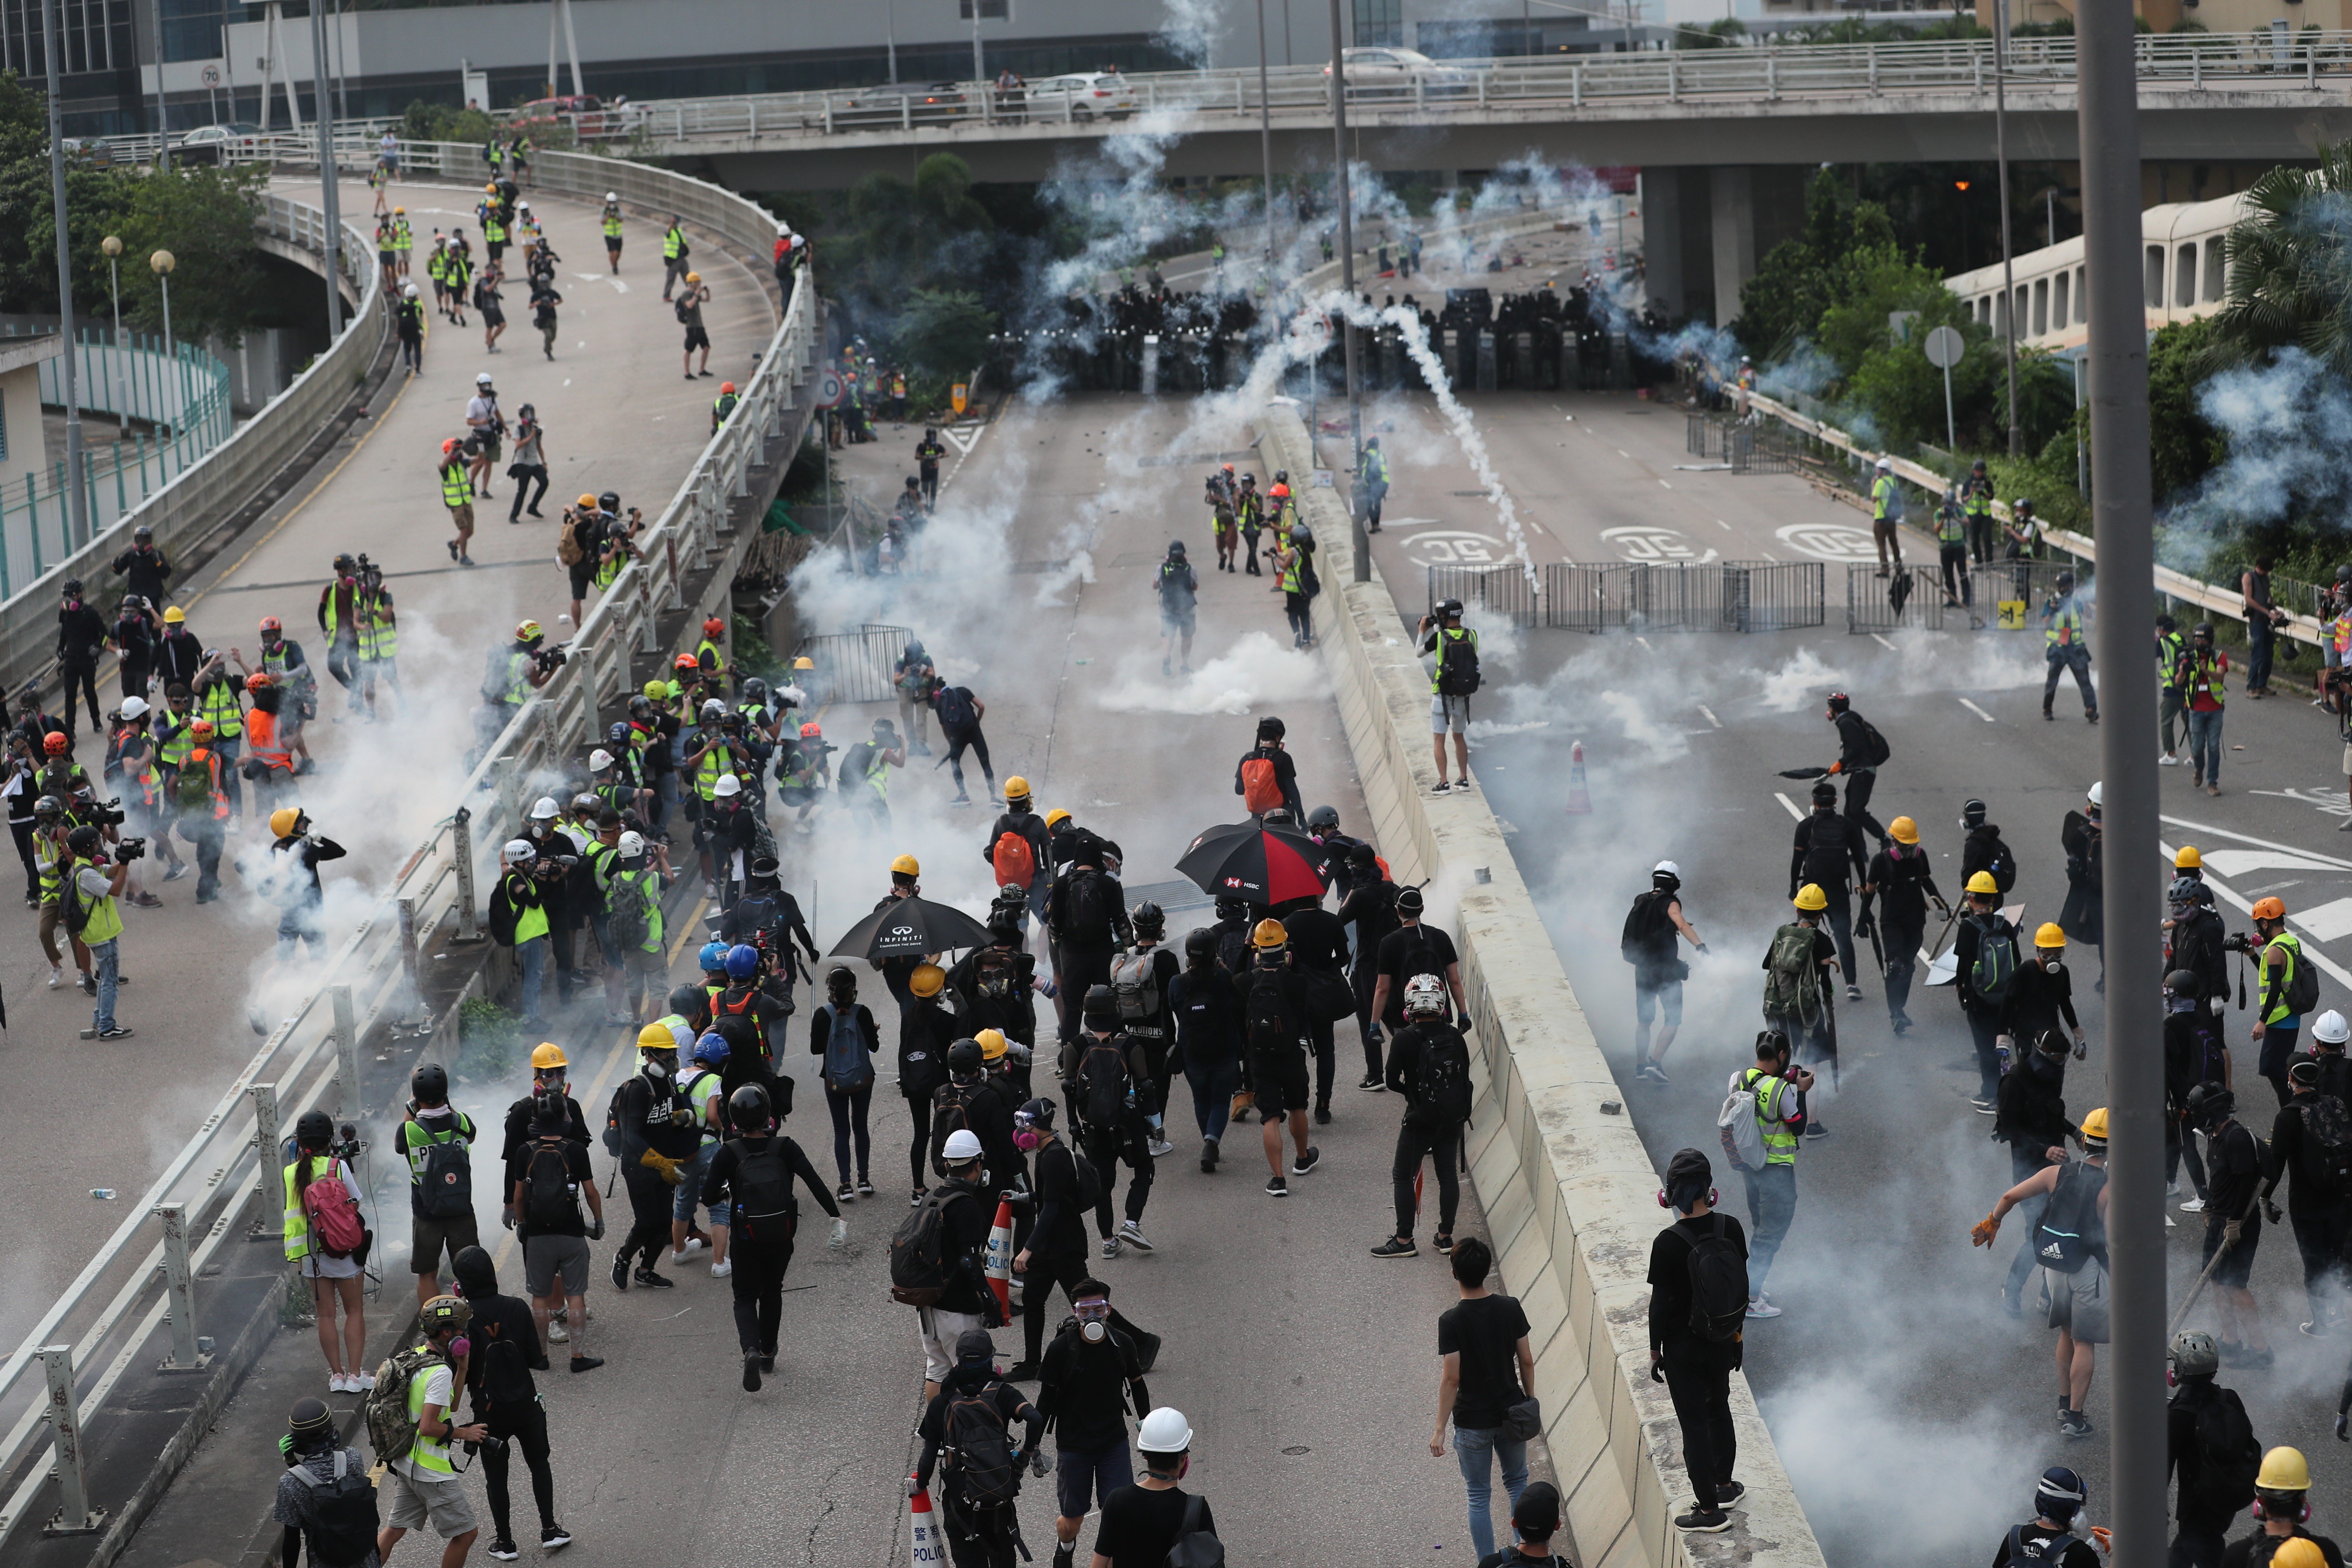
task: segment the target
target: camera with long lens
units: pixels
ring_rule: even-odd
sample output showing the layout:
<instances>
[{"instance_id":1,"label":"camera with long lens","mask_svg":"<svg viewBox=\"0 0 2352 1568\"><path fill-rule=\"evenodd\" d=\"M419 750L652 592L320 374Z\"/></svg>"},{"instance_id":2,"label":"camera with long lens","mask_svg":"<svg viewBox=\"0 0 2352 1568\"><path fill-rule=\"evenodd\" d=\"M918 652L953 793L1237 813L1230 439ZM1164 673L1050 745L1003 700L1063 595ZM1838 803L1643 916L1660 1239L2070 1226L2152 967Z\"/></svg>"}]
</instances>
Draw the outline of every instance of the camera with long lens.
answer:
<instances>
[{"instance_id":1,"label":"camera with long lens","mask_svg":"<svg viewBox=\"0 0 2352 1568\"><path fill-rule=\"evenodd\" d=\"M2222 944L2226 951L2248 955L2257 950L2254 940L2250 934L2241 932L2225 934Z\"/></svg>"},{"instance_id":2,"label":"camera with long lens","mask_svg":"<svg viewBox=\"0 0 2352 1568\"><path fill-rule=\"evenodd\" d=\"M147 857L147 841L143 837L121 840L116 847L115 857L118 864L128 864Z\"/></svg>"},{"instance_id":3,"label":"camera with long lens","mask_svg":"<svg viewBox=\"0 0 2352 1568\"><path fill-rule=\"evenodd\" d=\"M362 593L372 595L381 592L383 574L380 565L372 562L364 552L356 556L356 575Z\"/></svg>"},{"instance_id":4,"label":"camera with long lens","mask_svg":"<svg viewBox=\"0 0 2352 1568\"><path fill-rule=\"evenodd\" d=\"M339 1124L335 1142L329 1146L329 1153L348 1163L356 1161L368 1145L359 1137L355 1123L346 1121Z\"/></svg>"},{"instance_id":5,"label":"camera with long lens","mask_svg":"<svg viewBox=\"0 0 2352 1568\"><path fill-rule=\"evenodd\" d=\"M91 801L84 806L79 814L85 820L95 826L119 826L126 821L126 813L121 809L119 796L101 802Z\"/></svg>"}]
</instances>

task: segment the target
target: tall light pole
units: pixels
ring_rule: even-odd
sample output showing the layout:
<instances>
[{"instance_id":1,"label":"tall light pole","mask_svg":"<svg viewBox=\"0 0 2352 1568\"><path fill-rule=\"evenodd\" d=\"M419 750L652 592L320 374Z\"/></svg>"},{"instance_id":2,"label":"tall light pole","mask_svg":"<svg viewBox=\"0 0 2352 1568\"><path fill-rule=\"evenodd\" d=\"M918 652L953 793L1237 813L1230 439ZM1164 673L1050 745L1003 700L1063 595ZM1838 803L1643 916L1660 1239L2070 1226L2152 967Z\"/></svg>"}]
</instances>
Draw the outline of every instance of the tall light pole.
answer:
<instances>
[{"instance_id":1,"label":"tall light pole","mask_svg":"<svg viewBox=\"0 0 2352 1568\"><path fill-rule=\"evenodd\" d=\"M151 23L154 36L153 49L155 70L155 100L157 142L155 167L159 172L169 171L169 132L166 114L163 76L164 52L163 39L162 0L151 0Z\"/></svg>"},{"instance_id":2,"label":"tall light pole","mask_svg":"<svg viewBox=\"0 0 2352 1568\"><path fill-rule=\"evenodd\" d=\"M178 374L178 358L175 352L169 304L169 277L175 265L175 258L169 250L159 249L151 254L150 266L158 277L161 288L164 342L167 363L173 366L179 400L173 406L171 426L176 435L180 427L184 409L184 384Z\"/></svg>"},{"instance_id":3,"label":"tall light pole","mask_svg":"<svg viewBox=\"0 0 2352 1568\"><path fill-rule=\"evenodd\" d=\"M1343 288L1350 309L1355 305L1349 154L1345 110L1346 86L1340 0L1329 0L1335 160ZM1345 374L1349 413L1350 457L1349 502L1354 582L1370 581L1369 541L1363 510L1355 500L1355 475L1360 466L1361 427L1356 333L1343 311L1340 325L1343 340Z\"/></svg>"},{"instance_id":4,"label":"tall light pole","mask_svg":"<svg viewBox=\"0 0 2352 1568\"><path fill-rule=\"evenodd\" d=\"M895 0L887 0L886 6L886 47L887 51L888 81L895 86L898 79L895 43Z\"/></svg>"},{"instance_id":5,"label":"tall light pole","mask_svg":"<svg viewBox=\"0 0 2352 1568\"><path fill-rule=\"evenodd\" d=\"M78 546L89 541L84 476L85 458L78 393L78 374L71 268L61 122L57 7L60 0L42 0L42 25L47 86L56 254L64 354L64 384L67 416L67 480L68 488L68 517L73 543Z\"/></svg>"},{"instance_id":6,"label":"tall light pole","mask_svg":"<svg viewBox=\"0 0 2352 1568\"><path fill-rule=\"evenodd\" d=\"M972 33L972 59L973 79L981 83L986 83L981 31L981 16L983 0L969 0L971 11Z\"/></svg>"},{"instance_id":7,"label":"tall light pole","mask_svg":"<svg viewBox=\"0 0 2352 1568\"><path fill-rule=\"evenodd\" d=\"M124 247L119 237L109 235L101 240L101 249L108 258L113 336L111 354L120 435L122 439L128 437L128 400L123 374L125 359L121 328L118 261Z\"/></svg>"},{"instance_id":8,"label":"tall light pole","mask_svg":"<svg viewBox=\"0 0 2352 1568\"><path fill-rule=\"evenodd\" d=\"M2019 422L2016 349L2019 307L2014 281L2010 182L2005 133L2005 60L2009 28L2008 9L2011 0L1993 0L1996 106L1996 143L2004 288L2005 351L2009 456L2014 460L2022 456L2022 432Z\"/></svg>"},{"instance_id":9,"label":"tall light pole","mask_svg":"<svg viewBox=\"0 0 2352 1568\"><path fill-rule=\"evenodd\" d=\"M314 109L321 176L324 219L324 250L329 340L331 343L341 334L341 321L338 258L340 232L339 173L332 142L336 118L331 92L323 5L313 0L310 6L313 58Z\"/></svg>"},{"instance_id":10,"label":"tall light pole","mask_svg":"<svg viewBox=\"0 0 2352 1568\"><path fill-rule=\"evenodd\" d=\"M2112 935L2106 1002L2106 1072L2110 1124L2107 1229L2113 1278L2110 1433L2117 1562L2156 1563L2167 1535L2166 1380L2167 1283L2163 1174L2164 1092L2162 1055L2145 1047L2161 1030L2157 782L2147 762L2158 742L2154 689L2128 671L2145 668L2148 628L2155 612L2147 366L2141 268L2141 173L2131 0L2087 0L2076 9L2078 121L2088 315L2092 500L2098 550L2097 656L2107 672L2102 726L2104 911Z\"/></svg>"},{"instance_id":11,"label":"tall light pole","mask_svg":"<svg viewBox=\"0 0 2352 1568\"><path fill-rule=\"evenodd\" d=\"M1257 0L1256 16L1261 103L1261 133L1264 173L1265 222L1265 257L1270 280L1275 262L1274 194L1270 126L1270 95L1265 28L1265 0Z\"/></svg>"}]
</instances>

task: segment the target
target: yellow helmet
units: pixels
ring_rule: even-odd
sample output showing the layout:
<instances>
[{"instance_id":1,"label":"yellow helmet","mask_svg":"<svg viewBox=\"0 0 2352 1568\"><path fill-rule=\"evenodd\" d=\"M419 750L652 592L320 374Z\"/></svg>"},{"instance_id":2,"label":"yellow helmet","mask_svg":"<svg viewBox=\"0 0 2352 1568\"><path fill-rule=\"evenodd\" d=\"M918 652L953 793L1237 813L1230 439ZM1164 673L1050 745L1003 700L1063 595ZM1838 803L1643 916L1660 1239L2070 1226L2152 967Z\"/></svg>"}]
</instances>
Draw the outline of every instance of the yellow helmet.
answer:
<instances>
[{"instance_id":1,"label":"yellow helmet","mask_svg":"<svg viewBox=\"0 0 2352 1568\"><path fill-rule=\"evenodd\" d=\"M568 1060L561 1047L551 1042L544 1042L536 1047L532 1054L531 1064L535 1071L568 1066Z\"/></svg>"},{"instance_id":2,"label":"yellow helmet","mask_svg":"<svg viewBox=\"0 0 2352 1568\"><path fill-rule=\"evenodd\" d=\"M813 670L816 668L813 658L803 655L795 658L793 664L793 670Z\"/></svg>"},{"instance_id":3,"label":"yellow helmet","mask_svg":"<svg viewBox=\"0 0 2352 1568\"><path fill-rule=\"evenodd\" d=\"M2035 947L2042 949L2063 949L2066 944L2066 934L2058 923L2045 921L2038 927L2034 935Z\"/></svg>"},{"instance_id":4,"label":"yellow helmet","mask_svg":"<svg viewBox=\"0 0 2352 1568\"><path fill-rule=\"evenodd\" d=\"M596 509L597 503L596 497L590 493L583 493L578 499L576 505L580 509L585 510L593 510Z\"/></svg>"},{"instance_id":5,"label":"yellow helmet","mask_svg":"<svg viewBox=\"0 0 2352 1568\"><path fill-rule=\"evenodd\" d=\"M163 621L168 625L178 625L184 624L186 618L184 611L179 606L174 605L167 608L163 613Z\"/></svg>"},{"instance_id":6,"label":"yellow helmet","mask_svg":"<svg viewBox=\"0 0 2352 1568\"><path fill-rule=\"evenodd\" d=\"M2174 863L2177 870L2201 869L2201 855L2196 847L2184 845L2176 854Z\"/></svg>"},{"instance_id":7,"label":"yellow helmet","mask_svg":"<svg viewBox=\"0 0 2352 1568\"><path fill-rule=\"evenodd\" d=\"M689 284L699 284L701 280L698 273L691 271L686 275L686 281Z\"/></svg>"},{"instance_id":8,"label":"yellow helmet","mask_svg":"<svg viewBox=\"0 0 2352 1568\"><path fill-rule=\"evenodd\" d=\"M2084 1141L2105 1143L2108 1137L2108 1110L2105 1106L2090 1110L2082 1120L2079 1130Z\"/></svg>"},{"instance_id":9,"label":"yellow helmet","mask_svg":"<svg viewBox=\"0 0 2352 1568\"><path fill-rule=\"evenodd\" d=\"M495 183L486 184L485 190L486 194L497 195L497 186Z\"/></svg>"},{"instance_id":10,"label":"yellow helmet","mask_svg":"<svg viewBox=\"0 0 2352 1568\"><path fill-rule=\"evenodd\" d=\"M988 1028L981 1031L972 1037L981 1047L984 1062L993 1062L1001 1059L1007 1054L1008 1043L1001 1029Z\"/></svg>"},{"instance_id":11,"label":"yellow helmet","mask_svg":"<svg viewBox=\"0 0 2352 1568\"><path fill-rule=\"evenodd\" d=\"M2324 1552L2310 1537L2294 1536L2282 1541L2271 1558L2273 1568L2325 1568L2326 1559Z\"/></svg>"},{"instance_id":12,"label":"yellow helmet","mask_svg":"<svg viewBox=\"0 0 2352 1568\"><path fill-rule=\"evenodd\" d=\"M543 638L543 629L536 620L527 618L518 624L514 634L517 641L526 643L536 643Z\"/></svg>"},{"instance_id":13,"label":"yellow helmet","mask_svg":"<svg viewBox=\"0 0 2352 1568\"><path fill-rule=\"evenodd\" d=\"M292 833L301 816L299 809L289 806L282 806L272 812L268 819L270 833L278 837L285 837Z\"/></svg>"},{"instance_id":14,"label":"yellow helmet","mask_svg":"<svg viewBox=\"0 0 2352 1568\"><path fill-rule=\"evenodd\" d=\"M2267 1451L2263 1458L2256 1480L2257 1489L2283 1491L2308 1490L2311 1484L2307 1462L2302 1451L2290 1447L2279 1447Z\"/></svg>"},{"instance_id":15,"label":"yellow helmet","mask_svg":"<svg viewBox=\"0 0 2352 1568\"><path fill-rule=\"evenodd\" d=\"M1999 896L1998 883L1988 870L1980 870L1969 878L1964 889L1968 894Z\"/></svg>"},{"instance_id":16,"label":"yellow helmet","mask_svg":"<svg viewBox=\"0 0 2352 1568\"><path fill-rule=\"evenodd\" d=\"M396 205L393 210L394 216L398 216L406 215L404 206L400 205Z\"/></svg>"},{"instance_id":17,"label":"yellow helmet","mask_svg":"<svg viewBox=\"0 0 2352 1568\"><path fill-rule=\"evenodd\" d=\"M1050 829L1062 822L1071 820L1071 814L1065 809L1055 808L1047 812L1045 818L1045 826Z\"/></svg>"},{"instance_id":18,"label":"yellow helmet","mask_svg":"<svg viewBox=\"0 0 2352 1568\"><path fill-rule=\"evenodd\" d=\"M1818 884L1807 883L1800 889L1793 901L1798 910L1809 912L1820 911L1826 908L1827 902L1825 892Z\"/></svg>"},{"instance_id":19,"label":"yellow helmet","mask_svg":"<svg viewBox=\"0 0 2352 1568\"><path fill-rule=\"evenodd\" d=\"M894 858L889 868L893 874L911 876L919 875L920 868L917 858L910 854L902 853Z\"/></svg>"},{"instance_id":20,"label":"yellow helmet","mask_svg":"<svg viewBox=\"0 0 2352 1568\"><path fill-rule=\"evenodd\" d=\"M1030 795L1030 785L1024 776L1014 775L1007 778L1004 783L1004 795L1008 802L1016 799L1027 799Z\"/></svg>"},{"instance_id":21,"label":"yellow helmet","mask_svg":"<svg viewBox=\"0 0 2352 1568\"><path fill-rule=\"evenodd\" d=\"M909 991L918 997L927 998L938 995L943 986L945 971L936 964L926 963L918 965L913 971L908 981Z\"/></svg>"},{"instance_id":22,"label":"yellow helmet","mask_svg":"<svg viewBox=\"0 0 2352 1568\"><path fill-rule=\"evenodd\" d=\"M637 1036L636 1047L640 1052L677 1049L677 1038L667 1026L656 1023L646 1025Z\"/></svg>"},{"instance_id":23,"label":"yellow helmet","mask_svg":"<svg viewBox=\"0 0 2352 1568\"><path fill-rule=\"evenodd\" d=\"M650 700L657 702L666 700L669 694L670 687L667 681L656 679L647 681L643 689L645 696Z\"/></svg>"},{"instance_id":24,"label":"yellow helmet","mask_svg":"<svg viewBox=\"0 0 2352 1568\"><path fill-rule=\"evenodd\" d=\"M1907 816L1897 816L1888 826L1889 836L1895 841L1907 846L1916 846L1919 840L1919 834L1915 820Z\"/></svg>"},{"instance_id":25,"label":"yellow helmet","mask_svg":"<svg viewBox=\"0 0 2352 1568\"><path fill-rule=\"evenodd\" d=\"M1269 918L1263 920L1255 927L1252 939L1254 947L1258 951L1266 952L1283 948L1287 942L1287 931L1279 921Z\"/></svg>"}]
</instances>

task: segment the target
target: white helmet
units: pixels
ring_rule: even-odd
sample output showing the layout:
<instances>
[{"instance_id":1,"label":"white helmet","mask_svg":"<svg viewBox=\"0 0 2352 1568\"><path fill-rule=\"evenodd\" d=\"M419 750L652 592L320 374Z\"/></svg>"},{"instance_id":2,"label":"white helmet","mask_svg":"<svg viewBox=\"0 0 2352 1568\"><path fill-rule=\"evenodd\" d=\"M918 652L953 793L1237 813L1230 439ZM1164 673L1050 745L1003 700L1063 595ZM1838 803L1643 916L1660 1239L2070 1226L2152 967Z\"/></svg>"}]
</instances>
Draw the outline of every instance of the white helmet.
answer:
<instances>
[{"instance_id":1,"label":"white helmet","mask_svg":"<svg viewBox=\"0 0 2352 1568\"><path fill-rule=\"evenodd\" d=\"M942 1148L941 1156L943 1163L954 1163L982 1157L983 1151L977 1135L967 1129L959 1129L949 1135Z\"/></svg>"},{"instance_id":2,"label":"white helmet","mask_svg":"<svg viewBox=\"0 0 2352 1568\"><path fill-rule=\"evenodd\" d=\"M740 795L742 787L736 774L727 773L720 776L716 782L713 788L715 797L722 799L734 797Z\"/></svg>"},{"instance_id":3,"label":"white helmet","mask_svg":"<svg viewBox=\"0 0 2352 1568\"><path fill-rule=\"evenodd\" d=\"M2096 781L2091 785L2086 793L2087 803L2095 809L2102 806L2102 799L2103 781Z\"/></svg>"},{"instance_id":4,"label":"white helmet","mask_svg":"<svg viewBox=\"0 0 2352 1568\"><path fill-rule=\"evenodd\" d=\"M1662 875L1680 879L1678 864L1670 860L1662 860L1654 868L1654 876Z\"/></svg>"},{"instance_id":5,"label":"white helmet","mask_svg":"<svg viewBox=\"0 0 2352 1568\"><path fill-rule=\"evenodd\" d=\"M560 805L552 796L542 796L534 805L530 814L530 819L534 821L551 820L559 815Z\"/></svg>"},{"instance_id":6,"label":"white helmet","mask_svg":"<svg viewBox=\"0 0 2352 1568\"><path fill-rule=\"evenodd\" d=\"M616 847L617 852L623 859L633 859L641 858L646 853L646 843L643 835L633 830L621 834Z\"/></svg>"},{"instance_id":7,"label":"white helmet","mask_svg":"<svg viewBox=\"0 0 2352 1568\"><path fill-rule=\"evenodd\" d=\"M1414 1016L1443 1016L1447 1011L1447 998L1444 984L1437 975L1422 973L1409 980L1404 987L1403 1006L1407 1013Z\"/></svg>"},{"instance_id":8,"label":"white helmet","mask_svg":"<svg viewBox=\"0 0 2352 1568\"><path fill-rule=\"evenodd\" d=\"M616 193L607 191L604 200L607 204L616 204L618 200Z\"/></svg>"},{"instance_id":9,"label":"white helmet","mask_svg":"<svg viewBox=\"0 0 2352 1568\"><path fill-rule=\"evenodd\" d=\"M415 299L419 297L418 286L413 283L404 285L404 297L409 299Z\"/></svg>"},{"instance_id":10,"label":"white helmet","mask_svg":"<svg viewBox=\"0 0 2352 1568\"><path fill-rule=\"evenodd\" d=\"M2323 1014L2315 1021L2312 1031L2315 1041L2341 1045L2352 1038L2352 1027L2341 1012L2332 1009Z\"/></svg>"},{"instance_id":11,"label":"white helmet","mask_svg":"<svg viewBox=\"0 0 2352 1568\"><path fill-rule=\"evenodd\" d=\"M145 700L135 695L123 699L120 710L122 719L127 721L135 721L147 715L152 710Z\"/></svg>"},{"instance_id":12,"label":"white helmet","mask_svg":"<svg viewBox=\"0 0 2352 1568\"><path fill-rule=\"evenodd\" d=\"M478 373L476 381L476 385L485 387L491 385L493 379L488 372Z\"/></svg>"},{"instance_id":13,"label":"white helmet","mask_svg":"<svg viewBox=\"0 0 2352 1568\"><path fill-rule=\"evenodd\" d=\"M509 864L518 865L527 863L536 858L536 848L530 841L520 838L510 840L503 847L503 856Z\"/></svg>"},{"instance_id":14,"label":"white helmet","mask_svg":"<svg viewBox=\"0 0 2352 1568\"><path fill-rule=\"evenodd\" d=\"M1173 1407L1162 1406L1151 1410L1139 1425L1137 1447L1143 1454L1175 1455L1188 1451L1193 1441L1193 1432L1182 1413Z\"/></svg>"},{"instance_id":15,"label":"white helmet","mask_svg":"<svg viewBox=\"0 0 2352 1568\"><path fill-rule=\"evenodd\" d=\"M608 751L600 748L593 751L588 760L592 771L601 771L613 765L614 759Z\"/></svg>"},{"instance_id":16,"label":"white helmet","mask_svg":"<svg viewBox=\"0 0 2352 1568\"><path fill-rule=\"evenodd\" d=\"M1891 459L1882 457L1875 461L1874 467L1877 471L1885 472L1891 472Z\"/></svg>"}]
</instances>

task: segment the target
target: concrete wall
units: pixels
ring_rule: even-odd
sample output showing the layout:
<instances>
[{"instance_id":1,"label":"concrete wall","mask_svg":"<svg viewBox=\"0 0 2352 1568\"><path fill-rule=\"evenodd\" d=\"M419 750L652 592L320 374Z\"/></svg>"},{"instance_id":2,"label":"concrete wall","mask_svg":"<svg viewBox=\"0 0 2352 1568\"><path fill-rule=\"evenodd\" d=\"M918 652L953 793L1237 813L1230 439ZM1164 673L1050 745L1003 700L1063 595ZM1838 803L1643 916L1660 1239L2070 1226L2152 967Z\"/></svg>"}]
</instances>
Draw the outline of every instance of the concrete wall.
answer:
<instances>
[{"instance_id":1,"label":"concrete wall","mask_svg":"<svg viewBox=\"0 0 2352 1568\"><path fill-rule=\"evenodd\" d=\"M22 489L27 475L47 471L48 461L45 447L45 432L40 405L37 363L28 362L14 368L0 369L0 432L5 432L5 452L0 452L0 491L22 500Z\"/></svg>"},{"instance_id":2,"label":"concrete wall","mask_svg":"<svg viewBox=\"0 0 2352 1568\"><path fill-rule=\"evenodd\" d=\"M1468 1151L1506 1288L1520 1299L1529 1319L1549 1447L1584 1568L1667 1568L1739 1562L1769 1568L1822 1568L1823 1560L1743 1378L1734 1375L1731 1396L1747 1495L1729 1533L1683 1538L1670 1521L1691 1494L1667 1392L1648 1379L1645 1261L1660 1217L1655 1168L1626 1117L1601 1109L1623 1101L1490 810L1476 795L1433 797L1426 725L1428 682L1387 585L1353 583L1349 522L1339 491L1307 489L1301 505L1325 558L1316 626L1378 843L1400 882L1433 878L1433 917L1453 927L1474 1020L1475 1110ZM1259 420L1268 464L1304 472L1316 467L1301 421L1288 407L1269 407Z\"/></svg>"}]
</instances>

